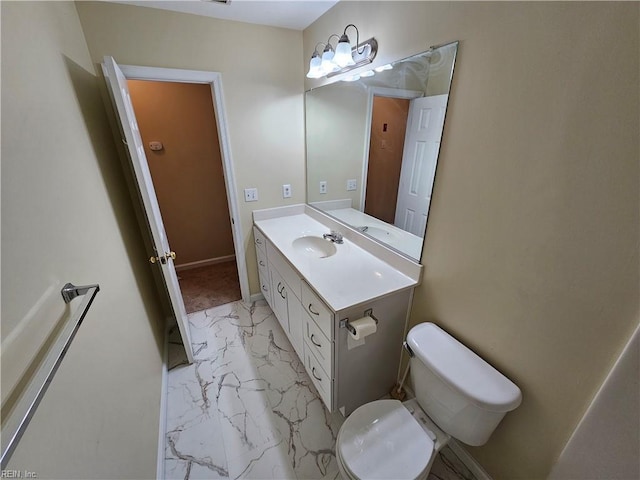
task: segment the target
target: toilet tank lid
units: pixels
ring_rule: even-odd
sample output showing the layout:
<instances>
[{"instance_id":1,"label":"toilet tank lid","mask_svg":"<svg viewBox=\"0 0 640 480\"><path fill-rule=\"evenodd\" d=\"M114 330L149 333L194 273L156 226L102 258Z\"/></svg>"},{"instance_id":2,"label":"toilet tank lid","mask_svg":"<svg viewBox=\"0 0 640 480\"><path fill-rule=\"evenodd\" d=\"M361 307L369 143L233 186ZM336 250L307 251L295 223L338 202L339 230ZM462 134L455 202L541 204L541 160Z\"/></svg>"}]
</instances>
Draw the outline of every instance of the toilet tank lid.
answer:
<instances>
[{"instance_id":1,"label":"toilet tank lid","mask_svg":"<svg viewBox=\"0 0 640 480\"><path fill-rule=\"evenodd\" d=\"M467 347L433 323L426 322L417 325L411 329L407 337L407 341L411 349L419 359L445 382L465 395L473 403L490 411L505 412L515 409L521 402L522 396L519 388L511 381Z\"/></svg>"}]
</instances>

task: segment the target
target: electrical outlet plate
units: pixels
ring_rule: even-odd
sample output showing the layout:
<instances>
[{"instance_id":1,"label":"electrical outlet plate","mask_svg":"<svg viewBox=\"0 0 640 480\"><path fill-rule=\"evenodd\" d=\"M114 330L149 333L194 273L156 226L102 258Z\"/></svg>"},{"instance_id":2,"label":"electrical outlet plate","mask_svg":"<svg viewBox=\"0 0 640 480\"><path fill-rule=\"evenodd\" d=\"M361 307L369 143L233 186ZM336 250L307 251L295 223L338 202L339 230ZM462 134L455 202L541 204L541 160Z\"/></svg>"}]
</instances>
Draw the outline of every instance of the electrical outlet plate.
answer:
<instances>
[{"instance_id":1,"label":"electrical outlet plate","mask_svg":"<svg viewBox=\"0 0 640 480\"><path fill-rule=\"evenodd\" d=\"M319 193L322 194L326 194L327 192L327 181L320 181L319 184Z\"/></svg>"},{"instance_id":2,"label":"electrical outlet plate","mask_svg":"<svg viewBox=\"0 0 640 480\"><path fill-rule=\"evenodd\" d=\"M347 191L353 191L357 189L357 180L355 179L350 179L348 180L347 181Z\"/></svg>"},{"instance_id":3,"label":"electrical outlet plate","mask_svg":"<svg viewBox=\"0 0 640 480\"><path fill-rule=\"evenodd\" d=\"M257 188L245 188L244 190L245 202L250 202L257 201L258 199L258 192Z\"/></svg>"},{"instance_id":4,"label":"electrical outlet plate","mask_svg":"<svg viewBox=\"0 0 640 480\"><path fill-rule=\"evenodd\" d=\"M282 190L283 198L291 198L292 194L291 184L285 184L283 185L282 186Z\"/></svg>"}]
</instances>

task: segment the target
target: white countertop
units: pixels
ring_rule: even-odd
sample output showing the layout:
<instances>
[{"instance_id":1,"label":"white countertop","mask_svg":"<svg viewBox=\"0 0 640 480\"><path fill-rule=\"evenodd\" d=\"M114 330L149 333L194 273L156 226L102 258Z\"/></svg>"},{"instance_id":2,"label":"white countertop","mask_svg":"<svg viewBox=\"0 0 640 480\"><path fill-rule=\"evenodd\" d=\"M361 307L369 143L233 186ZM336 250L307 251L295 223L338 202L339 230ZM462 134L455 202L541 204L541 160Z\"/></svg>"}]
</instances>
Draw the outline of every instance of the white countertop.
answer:
<instances>
[{"instance_id":1,"label":"white countertop","mask_svg":"<svg viewBox=\"0 0 640 480\"><path fill-rule=\"evenodd\" d=\"M324 211L340 220L357 228L362 227L369 227L365 233L408 255L413 258L419 260L421 256L423 244L423 238L401 229L393 225L389 224L358 210L351 208L339 208Z\"/></svg>"},{"instance_id":2,"label":"white countertop","mask_svg":"<svg viewBox=\"0 0 640 480\"><path fill-rule=\"evenodd\" d=\"M258 219L253 222L274 245L289 261L332 309L337 312L353 305L359 304L396 291L413 287L418 284L417 280L403 273L346 238L343 244L335 244L337 251L334 255L324 258L315 258L293 248L293 240L303 236L320 236L331 229L303 212L272 218Z\"/></svg>"}]
</instances>

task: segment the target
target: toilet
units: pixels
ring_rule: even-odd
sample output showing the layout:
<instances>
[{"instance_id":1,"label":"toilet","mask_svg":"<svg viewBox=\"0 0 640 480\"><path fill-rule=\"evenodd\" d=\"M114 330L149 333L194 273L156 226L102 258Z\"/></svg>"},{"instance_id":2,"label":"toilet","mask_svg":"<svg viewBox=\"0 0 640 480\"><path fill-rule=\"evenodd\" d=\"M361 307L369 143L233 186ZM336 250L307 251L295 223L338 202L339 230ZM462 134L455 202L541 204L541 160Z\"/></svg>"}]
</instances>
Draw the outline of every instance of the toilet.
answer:
<instances>
[{"instance_id":1,"label":"toilet","mask_svg":"<svg viewBox=\"0 0 640 480\"><path fill-rule=\"evenodd\" d=\"M410 329L405 346L411 355L410 370L416 398L403 403L397 400L387 399L370 402L357 408L345 421L339 431L336 443L336 456L339 470L344 479L395 479L426 479L437 453L452 437L469 445L478 446L485 443L506 413L518 407L522 398L519 388L494 368L461 343L433 323L421 323Z\"/></svg>"}]
</instances>

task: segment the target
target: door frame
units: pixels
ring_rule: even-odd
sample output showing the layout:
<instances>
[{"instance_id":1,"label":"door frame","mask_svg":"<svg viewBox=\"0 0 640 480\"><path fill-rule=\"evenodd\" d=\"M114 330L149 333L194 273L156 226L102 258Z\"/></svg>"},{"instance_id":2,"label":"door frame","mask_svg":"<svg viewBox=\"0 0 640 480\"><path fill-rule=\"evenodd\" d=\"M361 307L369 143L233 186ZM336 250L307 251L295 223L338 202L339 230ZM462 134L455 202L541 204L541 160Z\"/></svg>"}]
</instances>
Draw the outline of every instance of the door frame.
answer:
<instances>
[{"instance_id":1,"label":"door frame","mask_svg":"<svg viewBox=\"0 0 640 480\"><path fill-rule=\"evenodd\" d=\"M370 152L371 130L374 98L375 96L391 98L407 99L410 100L424 96L424 92L404 89L398 89L386 87L374 87L368 88L368 93L365 125L366 127L364 141L364 152L362 176L362 184L360 198L360 211L364 212L365 204L369 157Z\"/></svg>"},{"instance_id":2,"label":"door frame","mask_svg":"<svg viewBox=\"0 0 640 480\"><path fill-rule=\"evenodd\" d=\"M120 65L120 69L128 80L142 80L202 84L209 84L211 89L215 117L221 153L224 178L229 209L234 247L242 300L246 302L250 302L250 293L244 249L244 236L241 226L237 191L227 124L227 118L225 109L221 73L215 72L129 65Z\"/></svg>"}]
</instances>

